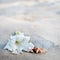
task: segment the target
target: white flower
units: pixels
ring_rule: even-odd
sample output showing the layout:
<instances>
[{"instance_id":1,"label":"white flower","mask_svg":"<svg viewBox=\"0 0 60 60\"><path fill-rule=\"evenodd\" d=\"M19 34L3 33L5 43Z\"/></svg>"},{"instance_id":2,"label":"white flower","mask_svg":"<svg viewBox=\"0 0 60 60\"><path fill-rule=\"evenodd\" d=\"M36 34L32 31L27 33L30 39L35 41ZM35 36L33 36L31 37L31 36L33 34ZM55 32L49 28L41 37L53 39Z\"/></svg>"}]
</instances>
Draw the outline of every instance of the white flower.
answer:
<instances>
[{"instance_id":1,"label":"white flower","mask_svg":"<svg viewBox=\"0 0 60 60\"><path fill-rule=\"evenodd\" d=\"M24 36L24 34L20 32L15 32L8 40L8 41L5 47L4 48L4 49L8 49L9 50L13 53L17 54L22 53L22 50L27 51L27 52L35 46L33 44L28 41L30 41L30 37L28 36Z\"/></svg>"}]
</instances>

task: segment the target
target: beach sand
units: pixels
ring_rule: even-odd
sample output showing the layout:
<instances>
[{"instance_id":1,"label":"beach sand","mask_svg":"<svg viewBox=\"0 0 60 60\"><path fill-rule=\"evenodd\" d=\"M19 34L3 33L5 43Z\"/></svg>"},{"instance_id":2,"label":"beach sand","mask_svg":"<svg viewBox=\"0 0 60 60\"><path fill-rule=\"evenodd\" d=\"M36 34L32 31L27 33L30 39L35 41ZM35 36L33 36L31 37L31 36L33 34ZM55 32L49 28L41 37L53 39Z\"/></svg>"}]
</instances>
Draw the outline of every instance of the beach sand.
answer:
<instances>
[{"instance_id":1,"label":"beach sand","mask_svg":"<svg viewBox=\"0 0 60 60\"><path fill-rule=\"evenodd\" d=\"M39 36L42 41L42 39L44 40L48 40L55 43L55 45L59 44L60 46L60 2L49 3L48 1L48 3L44 2L45 3L36 2L32 1L34 2L31 1L30 3L28 2L23 2L22 0L22 2L18 0L19 1L12 1L8 2L7 0L5 2L2 0L2 1L0 0L1 1L0 4L0 60L21 60L19 59L24 60L60 60L60 48L53 48L53 49L48 51L46 54L41 54L43 55L39 54L24 53L20 55L13 55L8 51L3 50L4 45L6 44L7 40L13 32L17 31L21 31L22 32L26 34L24 35L28 35L31 36L31 40L35 40L34 39L36 36L37 38L36 40L40 39L38 38Z\"/></svg>"}]
</instances>

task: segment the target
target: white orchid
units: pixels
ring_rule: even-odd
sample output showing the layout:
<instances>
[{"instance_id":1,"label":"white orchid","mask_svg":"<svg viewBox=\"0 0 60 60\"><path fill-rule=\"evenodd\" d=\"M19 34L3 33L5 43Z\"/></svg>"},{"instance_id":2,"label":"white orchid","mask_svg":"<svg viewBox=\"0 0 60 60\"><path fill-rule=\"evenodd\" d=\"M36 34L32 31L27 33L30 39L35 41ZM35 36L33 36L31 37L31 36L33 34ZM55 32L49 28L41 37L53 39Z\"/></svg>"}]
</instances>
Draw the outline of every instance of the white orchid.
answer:
<instances>
[{"instance_id":1,"label":"white orchid","mask_svg":"<svg viewBox=\"0 0 60 60\"><path fill-rule=\"evenodd\" d=\"M13 53L17 54L22 53L22 50L29 52L30 49L34 48L34 45L33 44L28 41L30 41L30 37L29 36L25 36L23 33L19 32L15 32L12 36L11 35L7 42L6 47L5 45L4 49L8 49L9 50Z\"/></svg>"}]
</instances>

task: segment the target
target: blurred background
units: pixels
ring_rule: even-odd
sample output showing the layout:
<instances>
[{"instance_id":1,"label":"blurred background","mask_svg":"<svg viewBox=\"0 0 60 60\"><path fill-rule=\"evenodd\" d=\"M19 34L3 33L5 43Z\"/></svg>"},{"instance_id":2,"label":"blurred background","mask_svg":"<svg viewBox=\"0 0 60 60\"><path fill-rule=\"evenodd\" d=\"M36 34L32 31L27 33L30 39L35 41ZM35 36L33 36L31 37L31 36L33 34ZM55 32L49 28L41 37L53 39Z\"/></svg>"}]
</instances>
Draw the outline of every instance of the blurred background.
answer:
<instances>
[{"instance_id":1,"label":"blurred background","mask_svg":"<svg viewBox=\"0 0 60 60\"><path fill-rule=\"evenodd\" d=\"M11 33L15 31L19 31L23 32L28 35L32 37L33 38L37 37L41 37L45 39L46 40L48 40L54 42L55 44L59 44L60 46L60 1L58 0L0 0L0 43L3 43L4 40L4 43L6 39L7 40L11 34Z\"/></svg>"}]
</instances>

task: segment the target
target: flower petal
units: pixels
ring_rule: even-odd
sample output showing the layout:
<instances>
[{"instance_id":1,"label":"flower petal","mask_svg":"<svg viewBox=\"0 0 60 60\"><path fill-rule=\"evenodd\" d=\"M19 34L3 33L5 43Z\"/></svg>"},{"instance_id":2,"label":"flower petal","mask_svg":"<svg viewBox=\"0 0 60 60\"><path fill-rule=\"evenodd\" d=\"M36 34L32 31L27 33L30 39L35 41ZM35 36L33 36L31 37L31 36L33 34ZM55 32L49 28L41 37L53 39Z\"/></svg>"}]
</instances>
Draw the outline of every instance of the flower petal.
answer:
<instances>
[{"instance_id":1,"label":"flower petal","mask_svg":"<svg viewBox=\"0 0 60 60\"><path fill-rule=\"evenodd\" d=\"M25 36L23 33L19 32L17 32L19 33L15 35L11 35L10 38L9 38L7 43L5 47L4 48L4 49L8 49L9 50L13 52L11 53L16 53L17 54L22 53L22 49L23 50L28 52L30 49L34 48L34 45L33 44L28 41L30 41L30 37L29 36Z\"/></svg>"}]
</instances>

